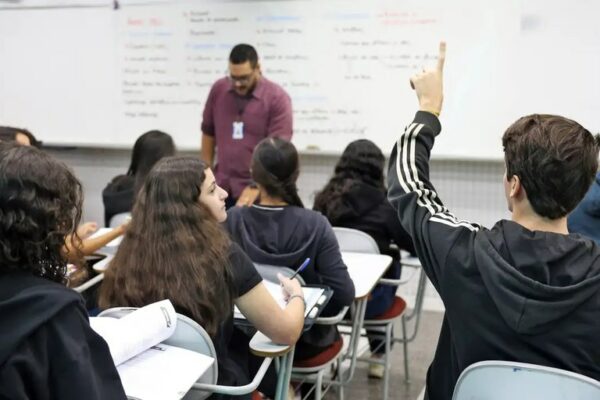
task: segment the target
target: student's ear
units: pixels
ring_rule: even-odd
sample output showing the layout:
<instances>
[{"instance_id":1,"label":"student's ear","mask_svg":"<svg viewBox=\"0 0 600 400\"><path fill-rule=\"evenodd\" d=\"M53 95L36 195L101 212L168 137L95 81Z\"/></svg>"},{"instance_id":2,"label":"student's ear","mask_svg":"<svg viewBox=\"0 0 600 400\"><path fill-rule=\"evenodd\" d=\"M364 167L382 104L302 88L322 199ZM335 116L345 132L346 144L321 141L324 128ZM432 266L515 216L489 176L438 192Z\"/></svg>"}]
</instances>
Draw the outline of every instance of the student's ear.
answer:
<instances>
[{"instance_id":1,"label":"student's ear","mask_svg":"<svg viewBox=\"0 0 600 400\"><path fill-rule=\"evenodd\" d=\"M520 178L516 175L514 175L510 178L509 183L509 196L512 198L517 198L521 197L524 193L524 189L521 183Z\"/></svg>"}]
</instances>

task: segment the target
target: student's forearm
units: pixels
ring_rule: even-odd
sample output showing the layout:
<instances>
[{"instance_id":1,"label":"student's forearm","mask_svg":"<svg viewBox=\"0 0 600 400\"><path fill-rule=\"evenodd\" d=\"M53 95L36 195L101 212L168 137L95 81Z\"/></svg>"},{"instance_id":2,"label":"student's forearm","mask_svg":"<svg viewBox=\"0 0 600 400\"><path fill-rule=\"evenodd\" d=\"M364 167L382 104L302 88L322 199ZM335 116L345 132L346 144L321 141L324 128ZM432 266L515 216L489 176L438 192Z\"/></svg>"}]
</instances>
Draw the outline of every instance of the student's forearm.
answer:
<instances>
[{"instance_id":1,"label":"student's forearm","mask_svg":"<svg viewBox=\"0 0 600 400\"><path fill-rule=\"evenodd\" d=\"M281 332L278 342L284 344L291 345L295 343L301 335L304 323L304 300L298 297L293 297L289 302L284 311L285 317L284 323L293 329L286 329L285 332Z\"/></svg>"},{"instance_id":2,"label":"student's forearm","mask_svg":"<svg viewBox=\"0 0 600 400\"><path fill-rule=\"evenodd\" d=\"M125 233L125 226L121 225L106 233L97 237L80 240L76 239L72 240L68 238L65 245L68 252L68 257L69 261L77 261L77 250L72 246L76 246L83 256L90 255L106 245L113 240Z\"/></svg>"}]
</instances>

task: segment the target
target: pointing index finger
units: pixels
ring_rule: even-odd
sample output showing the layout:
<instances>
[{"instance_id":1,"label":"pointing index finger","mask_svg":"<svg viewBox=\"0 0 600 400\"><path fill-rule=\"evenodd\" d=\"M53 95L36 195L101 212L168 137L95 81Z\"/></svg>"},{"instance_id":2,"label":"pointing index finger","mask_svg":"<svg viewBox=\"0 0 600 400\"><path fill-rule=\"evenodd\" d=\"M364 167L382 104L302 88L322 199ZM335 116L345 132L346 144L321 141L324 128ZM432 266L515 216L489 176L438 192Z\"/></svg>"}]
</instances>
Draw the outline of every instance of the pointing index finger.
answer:
<instances>
[{"instance_id":1,"label":"pointing index finger","mask_svg":"<svg viewBox=\"0 0 600 400\"><path fill-rule=\"evenodd\" d=\"M439 72L443 72L445 59L446 55L446 42L442 41L439 45L439 52L438 59L437 68Z\"/></svg>"}]
</instances>

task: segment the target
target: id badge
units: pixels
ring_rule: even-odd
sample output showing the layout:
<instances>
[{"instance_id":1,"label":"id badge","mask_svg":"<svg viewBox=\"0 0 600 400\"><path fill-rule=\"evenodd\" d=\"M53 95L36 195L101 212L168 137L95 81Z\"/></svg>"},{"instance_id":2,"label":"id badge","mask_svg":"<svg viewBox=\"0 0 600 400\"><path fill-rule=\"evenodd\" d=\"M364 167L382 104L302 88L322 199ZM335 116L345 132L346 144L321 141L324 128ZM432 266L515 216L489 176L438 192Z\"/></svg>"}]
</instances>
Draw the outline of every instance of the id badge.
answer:
<instances>
[{"instance_id":1,"label":"id badge","mask_svg":"<svg viewBox=\"0 0 600 400\"><path fill-rule=\"evenodd\" d=\"M244 135L243 129L244 125L243 121L234 121L233 123L233 127L232 138L236 140L240 140L243 139Z\"/></svg>"}]
</instances>

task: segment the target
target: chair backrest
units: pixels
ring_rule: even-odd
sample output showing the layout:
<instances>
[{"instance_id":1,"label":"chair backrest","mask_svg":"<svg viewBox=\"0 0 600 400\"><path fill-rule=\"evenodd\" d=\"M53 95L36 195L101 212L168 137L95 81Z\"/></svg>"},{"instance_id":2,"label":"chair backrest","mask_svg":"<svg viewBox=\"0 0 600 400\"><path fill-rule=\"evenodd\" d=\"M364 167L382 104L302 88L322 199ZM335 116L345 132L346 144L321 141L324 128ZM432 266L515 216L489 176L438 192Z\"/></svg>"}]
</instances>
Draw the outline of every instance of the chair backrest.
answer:
<instances>
[{"instance_id":1,"label":"chair backrest","mask_svg":"<svg viewBox=\"0 0 600 400\"><path fill-rule=\"evenodd\" d=\"M177 326L175 331L172 336L163 342L168 345L179 347L193 351L213 357L215 361L209 370L204 373L197 383L217 384L218 375L218 367L216 351L209 335L197 322L181 314L177 314ZM105 317L121 318L137 309L129 307L118 307L102 311L98 316ZM188 400L202 400L209 397L212 393L195 390L190 390L183 399Z\"/></svg>"},{"instance_id":2,"label":"chair backrest","mask_svg":"<svg viewBox=\"0 0 600 400\"><path fill-rule=\"evenodd\" d=\"M279 281L277 277L277 273L280 273L287 277L291 277L295 271L287 267L256 263L253 263L257 271L261 276L264 279L272 282L279 283ZM300 283L304 286L305 282L302 277L298 274L296 277Z\"/></svg>"},{"instance_id":3,"label":"chair backrest","mask_svg":"<svg viewBox=\"0 0 600 400\"><path fill-rule=\"evenodd\" d=\"M341 251L363 253L379 254L380 253L378 245L371 236L361 231L355 229L339 227L332 227L338 242Z\"/></svg>"},{"instance_id":4,"label":"chair backrest","mask_svg":"<svg viewBox=\"0 0 600 400\"><path fill-rule=\"evenodd\" d=\"M600 382L579 374L559 369L524 363L500 361L483 361L474 364L465 369L458 379L453 396L453 400L479 399L492 400L517 399L540 400L587 400L600 399Z\"/></svg>"},{"instance_id":5,"label":"chair backrest","mask_svg":"<svg viewBox=\"0 0 600 400\"><path fill-rule=\"evenodd\" d=\"M131 212L122 212L124 213L119 213L112 216L109 222L109 226L110 228L114 228L119 226L126 222L127 220L131 218Z\"/></svg>"}]
</instances>

